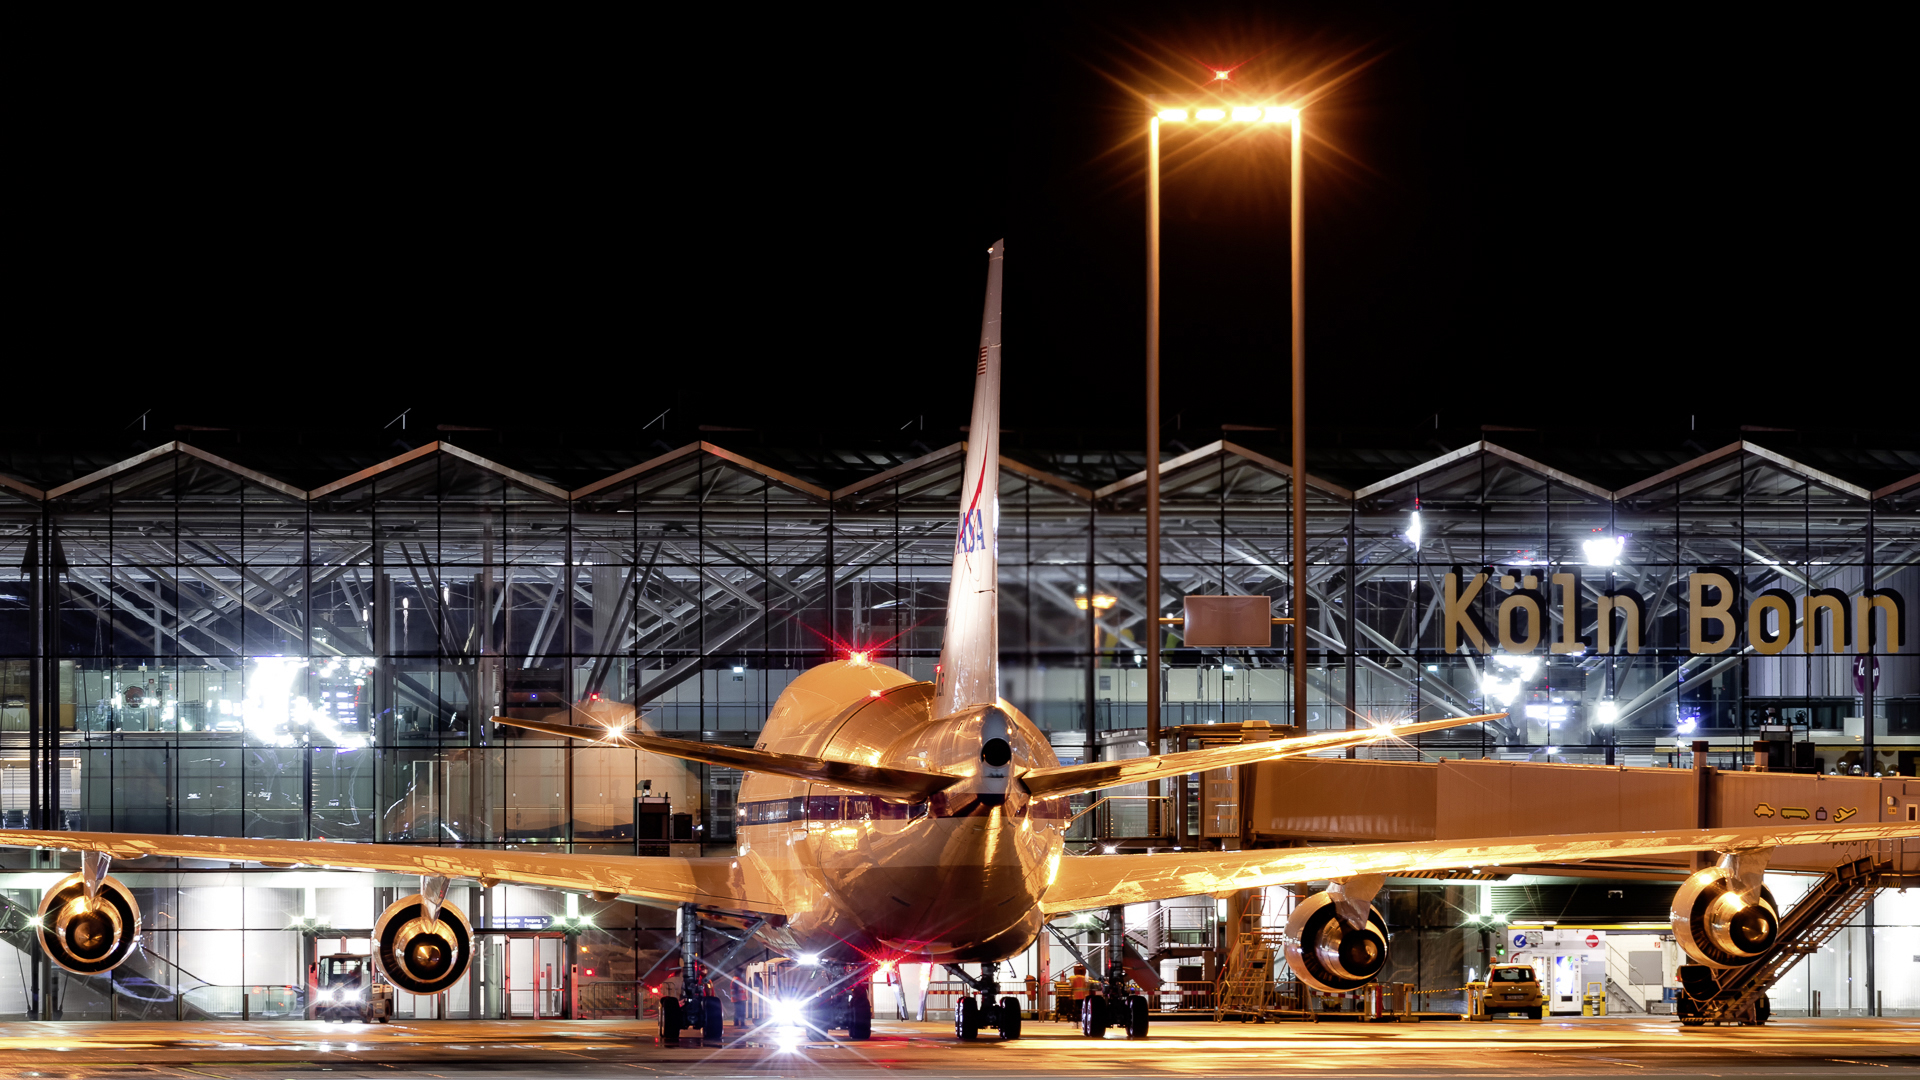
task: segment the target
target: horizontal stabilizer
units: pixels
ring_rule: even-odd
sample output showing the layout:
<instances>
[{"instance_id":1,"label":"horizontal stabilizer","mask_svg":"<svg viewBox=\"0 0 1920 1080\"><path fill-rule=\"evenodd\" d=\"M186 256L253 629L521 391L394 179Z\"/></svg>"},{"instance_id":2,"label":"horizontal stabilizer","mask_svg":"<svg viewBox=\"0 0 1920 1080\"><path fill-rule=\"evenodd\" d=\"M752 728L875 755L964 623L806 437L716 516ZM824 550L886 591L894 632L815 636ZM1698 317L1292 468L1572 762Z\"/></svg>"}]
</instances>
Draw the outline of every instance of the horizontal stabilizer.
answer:
<instances>
[{"instance_id":1,"label":"horizontal stabilizer","mask_svg":"<svg viewBox=\"0 0 1920 1080\"><path fill-rule=\"evenodd\" d=\"M1812 824L1690 830L1470 838L1418 842L1279 848L1235 851L1108 855L1064 858L1041 906L1048 914L1241 889L1344 879L1367 874L1401 874L1454 868L1511 866L1709 851L1736 851L1797 844L1866 844L1920 835L1920 825L1905 823L1882 825Z\"/></svg>"},{"instance_id":2,"label":"horizontal stabilizer","mask_svg":"<svg viewBox=\"0 0 1920 1080\"><path fill-rule=\"evenodd\" d=\"M1392 726L1373 726L1321 732L1293 738L1254 742L1124 760L1095 762L1031 770L1020 778L1034 798L1060 797L1121 785L1374 742L1385 739L1401 738L1504 717L1505 712Z\"/></svg>"},{"instance_id":3,"label":"horizontal stabilizer","mask_svg":"<svg viewBox=\"0 0 1920 1080\"><path fill-rule=\"evenodd\" d=\"M925 798L958 782L963 777L905 769L877 766L662 737L619 727L596 728L495 716L490 719L502 725L610 746L631 747L678 759L826 784L891 800L910 801Z\"/></svg>"}]
</instances>

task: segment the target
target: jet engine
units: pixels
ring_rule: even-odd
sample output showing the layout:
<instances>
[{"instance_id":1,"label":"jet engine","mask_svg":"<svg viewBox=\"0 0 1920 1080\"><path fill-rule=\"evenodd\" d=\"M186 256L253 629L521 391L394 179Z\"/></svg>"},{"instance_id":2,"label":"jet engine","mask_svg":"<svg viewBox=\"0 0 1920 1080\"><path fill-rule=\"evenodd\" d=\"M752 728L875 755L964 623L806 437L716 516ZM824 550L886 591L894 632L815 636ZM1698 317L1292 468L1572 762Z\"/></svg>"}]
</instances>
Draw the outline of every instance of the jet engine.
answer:
<instances>
[{"instance_id":1,"label":"jet engine","mask_svg":"<svg viewBox=\"0 0 1920 1080\"><path fill-rule=\"evenodd\" d=\"M1388 957L1386 928L1379 914L1366 901L1344 903L1331 892L1320 892L1296 905L1288 921L1284 937L1287 963L1300 981L1324 992L1344 992L1358 989L1375 979L1384 967ZM1364 923L1351 917L1360 910L1365 912Z\"/></svg>"},{"instance_id":2,"label":"jet engine","mask_svg":"<svg viewBox=\"0 0 1920 1080\"><path fill-rule=\"evenodd\" d=\"M140 910L130 891L119 880L101 873L90 897L85 871L64 877L46 892L40 905L36 922L42 947L55 964L76 974L91 975L109 971L124 962L138 945L141 932Z\"/></svg>"},{"instance_id":3,"label":"jet engine","mask_svg":"<svg viewBox=\"0 0 1920 1080\"><path fill-rule=\"evenodd\" d=\"M1780 919L1773 896L1754 874L1744 884L1726 863L1693 873L1676 893L1671 912L1671 925L1677 942L1694 962L1721 969L1739 968L1758 961L1777 943Z\"/></svg>"},{"instance_id":4,"label":"jet engine","mask_svg":"<svg viewBox=\"0 0 1920 1080\"><path fill-rule=\"evenodd\" d=\"M434 994L448 989L462 977L472 959L473 937L470 923L457 907L447 902L430 903L424 894L414 894L396 901L380 915L373 932L374 954L390 982L414 994Z\"/></svg>"}]
</instances>

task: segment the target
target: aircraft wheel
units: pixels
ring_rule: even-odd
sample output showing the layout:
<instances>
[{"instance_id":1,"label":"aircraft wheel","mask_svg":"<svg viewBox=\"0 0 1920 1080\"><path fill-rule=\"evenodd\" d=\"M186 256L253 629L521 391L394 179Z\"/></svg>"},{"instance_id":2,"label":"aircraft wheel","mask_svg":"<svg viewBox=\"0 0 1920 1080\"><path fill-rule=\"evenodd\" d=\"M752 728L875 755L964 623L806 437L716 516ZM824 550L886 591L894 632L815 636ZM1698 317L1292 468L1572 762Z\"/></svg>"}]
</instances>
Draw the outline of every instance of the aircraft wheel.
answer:
<instances>
[{"instance_id":1,"label":"aircraft wheel","mask_svg":"<svg viewBox=\"0 0 1920 1080\"><path fill-rule=\"evenodd\" d=\"M999 1029L1004 1040L1020 1039L1021 1033L1022 1018L1017 999L1010 996L1001 998Z\"/></svg>"},{"instance_id":2,"label":"aircraft wheel","mask_svg":"<svg viewBox=\"0 0 1920 1080\"><path fill-rule=\"evenodd\" d=\"M1762 995L1755 1005L1754 1022L1759 1025L1764 1025L1769 1021L1771 1013L1770 999Z\"/></svg>"},{"instance_id":3,"label":"aircraft wheel","mask_svg":"<svg viewBox=\"0 0 1920 1080\"><path fill-rule=\"evenodd\" d=\"M1103 995L1091 994L1082 1003L1081 1025L1084 1036L1092 1038L1102 1038L1109 1023L1106 1013L1106 1005Z\"/></svg>"},{"instance_id":4,"label":"aircraft wheel","mask_svg":"<svg viewBox=\"0 0 1920 1080\"><path fill-rule=\"evenodd\" d=\"M717 996L708 995L701 997L702 1019L702 1035L705 1040L722 1040L724 1029L724 1016L722 1002Z\"/></svg>"},{"instance_id":5,"label":"aircraft wheel","mask_svg":"<svg viewBox=\"0 0 1920 1080\"><path fill-rule=\"evenodd\" d=\"M1149 1006L1146 998L1142 995L1132 995L1126 1001L1127 1008L1125 1018L1128 1038L1144 1038L1148 1035L1149 1019Z\"/></svg>"},{"instance_id":6,"label":"aircraft wheel","mask_svg":"<svg viewBox=\"0 0 1920 1080\"><path fill-rule=\"evenodd\" d=\"M955 1032L958 1039L969 1041L976 1039L979 1031L979 1012L977 1004L972 995L961 995L956 999L955 1012Z\"/></svg>"},{"instance_id":7,"label":"aircraft wheel","mask_svg":"<svg viewBox=\"0 0 1920 1080\"><path fill-rule=\"evenodd\" d=\"M663 997L660 1002L659 1025L661 1045L671 1047L678 1045L680 1029L684 1026L680 999L669 997Z\"/></svg>"},{"instance_id":8,"label":"aircraft wheel","mask_svg":"<svg viewBox=\"0 0 1920 1080\"><path fill-rule=\"evenodd\" d=\"M862 1041L870 1039L872 1030L872 1007L869 994L863 990L852 992L848 1007L849 1011L848 1034L851 1039Z\"/></svg>"}]
</instances>

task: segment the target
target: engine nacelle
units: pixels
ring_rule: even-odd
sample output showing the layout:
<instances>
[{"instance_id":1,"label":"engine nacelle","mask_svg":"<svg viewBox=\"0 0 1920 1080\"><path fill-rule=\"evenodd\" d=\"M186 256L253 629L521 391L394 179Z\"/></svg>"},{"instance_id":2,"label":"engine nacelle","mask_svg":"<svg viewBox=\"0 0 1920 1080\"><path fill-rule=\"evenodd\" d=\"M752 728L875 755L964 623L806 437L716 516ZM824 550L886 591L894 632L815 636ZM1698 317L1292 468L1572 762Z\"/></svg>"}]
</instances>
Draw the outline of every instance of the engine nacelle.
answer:
<instances>
[{"instance_id":1,"label":"engine nacelle","mask_svg":"<svg viewBox=\"0 0 1920 1080\"><path fill-rule=\"evenodd\" d=\"M1777 941L1780 921L1774 897L1763 885L1749 890L1743 899L1741 887L1725 867L1715 865L1692 874L1675 894L1670 919L1675 938L1689 957L1699 963L1721 969L1739 968L1755 962L1771 950Z\"/></svg>"},{"instance_id":2,"label":"engine nacelle","mask_svg":"<svg viewBox=\"0 0 1920 1080\"><path fill-rule=\"evenodd\" d=\"M380 915L373 932L373 952L386 977L397 986L414 994L434 994L448 989L460 979L470 963L473 950L472 927L464 915L454 904L441 902L436 919L424 919L425 901L420 893L397 900Z\"/></svg>"},{"instance_id":3,"label":"engine nacelle","mask_svg":"<svg viewBox=\"0 0 1920 1080\"><path fill-rule=\"evenodd\" d=\"M1334 895L1322 891L1296 905L1285 930L1286 962L1300 981L1324 992L1344 992L1357 989L1374 980L1384 968L1388 957L1386 928L1378 912L1368 906L1366 926L1359 928L1352 927L1340 916Z\"/></svg>"},{"instance_id":4,"label":"engine nacelle","mask_svg":"<svg viewBox=\"0 0 1920 1080\"><path fill-rule=\"evenodd\" d=\"M142 924L139 908L129 889L112 876L103 877L93 901L88 900L82 874L76 873L62 879L46 892L38 909L37 924L41 946L56 965L77 974L90 975L109 971L123 963L138 946Z\"/></svg>"}]
</instances>

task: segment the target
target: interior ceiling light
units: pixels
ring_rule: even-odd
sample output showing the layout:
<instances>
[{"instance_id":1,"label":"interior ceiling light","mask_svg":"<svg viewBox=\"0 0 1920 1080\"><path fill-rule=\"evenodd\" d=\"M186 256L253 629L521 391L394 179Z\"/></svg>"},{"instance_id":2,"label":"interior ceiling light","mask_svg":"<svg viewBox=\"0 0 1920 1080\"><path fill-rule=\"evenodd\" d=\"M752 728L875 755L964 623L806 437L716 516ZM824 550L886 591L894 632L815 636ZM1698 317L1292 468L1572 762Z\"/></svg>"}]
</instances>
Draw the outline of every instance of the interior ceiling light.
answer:
<instances>
[{"instance_id":1,"label":"interior ceiling light","mask_svg":"<svg viewBox=\"0 0 1920 1080\"><path fill-rule=\"evenodd\" d=\"M1600 535L1588 539L1582 542L1585 565L1595 567L1608 567L1616 565L1624 551L1625 535Z\"/></svg>"},{"instance_id":2,"label":"interior ceiling light","mask_svg":"<svg viewBox=\"0 0 1920 1080\"><path fill-rule=\"evenodd\" d=\"M1496 655L1490 657L1487 667L1480 680L1480 688L1484 698L1506 709L1519 697L1526 683L1538 673L1542 662L1538 657Z\"/></svg>"}]
</instances>

